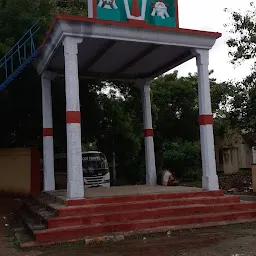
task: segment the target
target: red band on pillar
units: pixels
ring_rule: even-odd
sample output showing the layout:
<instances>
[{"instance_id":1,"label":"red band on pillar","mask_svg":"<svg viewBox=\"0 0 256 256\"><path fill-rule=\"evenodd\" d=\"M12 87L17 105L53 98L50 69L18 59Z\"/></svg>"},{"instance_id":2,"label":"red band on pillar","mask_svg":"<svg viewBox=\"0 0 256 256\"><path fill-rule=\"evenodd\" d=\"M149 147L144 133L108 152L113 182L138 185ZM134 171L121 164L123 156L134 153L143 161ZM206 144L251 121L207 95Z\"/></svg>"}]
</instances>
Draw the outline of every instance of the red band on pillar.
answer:
<instances>
[{"instance_id":1,"label":"red band on pillar","mask_svg":"<svg viewBox=\"0 0 256 256\"><path fill-rule=\"evenodd\" d=\"M144 137L153 137L153 129L145 129L144 132Z\"/></svg>"},{"instance_id":2,"label":"red band on pillar","mask_svg":"<svg viewBox=\"0 0 256 256\"><path fill-rule=\"evenodd\" d=\"M51 128L43 128L43 135L44 137L49 136L53 136L53 129Z\"/></svg>"},{"instance_id":3,"label":"red band on pillar","mask_svg":"<svg viewBox=\"0 0 256 256\"><path fill-rule=\"evenodd\" d=\"M198 120L199 125L212 125L213 123L213 115L211 114L207 114L209 115L199 115Z\"/></svg>"},{"instance_id":4,"label":"red band on pillar","mask_svg":"<svg viewBox=\"0 0 256 256\"><path fill-rule=\"evenodd\" d=\"M79 123L81 122L80 111L67 111L66 114L66 123Z\"/></svg>"}]
</instances>

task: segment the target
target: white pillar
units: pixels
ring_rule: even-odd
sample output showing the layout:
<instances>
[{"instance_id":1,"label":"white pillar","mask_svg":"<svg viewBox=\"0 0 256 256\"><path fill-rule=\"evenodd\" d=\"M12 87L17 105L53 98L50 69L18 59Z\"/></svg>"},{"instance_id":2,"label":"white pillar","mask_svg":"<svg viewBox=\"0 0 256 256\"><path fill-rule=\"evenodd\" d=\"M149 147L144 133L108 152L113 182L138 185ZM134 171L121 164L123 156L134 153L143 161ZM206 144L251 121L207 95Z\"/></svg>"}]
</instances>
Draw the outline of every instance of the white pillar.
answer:
<instances>
[{"instance_id":1,"label":"white pillar","mask_svg":"<svg viewBox=\"0 0 256 256\"><path fill-rule=\"evenodd\" d=\"M140 88L141 88L143 108L143 114L144 130L145 152L146 174L146 184L149 185L156 185L157 183L156 169L155 162L154 142L153 137L152 116L151 111L150 90L150 85L149 81L140 80L136 82Z\"/></svg>"},{"instance_id":2,"label":"white pillar","mask_svg":"<svg viewBox=\"0 0 256 256\"><path fill-rule=\"evenodd\" d=\"M213 116L211 108L210 86L209 77L209 72L208 68L209 62L209 50L199 49L195 51L197 60L198 74L198 86L199 108L199 114L200 136L201 145L202 167L203 172L202 181L202 185L203 189L208 190L218 190L219 188L218 178L216 170L215 154L214 149L213 121Z\"/></svg>"},{"instance_id":3,"label":"white pillar","mask_svg":"<svg viewBox=\"0 0 256 256\"><path fill-rule=\"evenodd\" d=\"M53 136L53 132L52 109L52 105L51 86L51 82L55 77L56 75L48 71L44 71L41 77L42 87L42 102L43 124L43 157L44 179L44 191L51 191L55 190L54 164L54 153Z\"/></svg>"},{"instance_id":4,"label":"white pillar","mask_svg":"<svg viewBox=\"0 0 256 256\"><path fill-rule=\"evenodd\" d=\"M67 134L67 190L67 195L68 199L75 199L84 198L84 187L82 167L81 135L80 116L79 84L78 69L78 60L77 56L78 52L78 44L82 42L82 39L70 36L67 36L63 42L64 48L65 66L66 100L66 112Z\"/></svg>"},{"instance_id":5,"label":"white pillar","mask_svg":"<svg viewBox=\"0 0 256 256\"><path fill-rule=\"evenodd\" d=\"M98 7L94 6L94 1L92 0L87 0L88 12L88 18L97 18L95 17L94 16L93 9Z\"/></svg>"}]
</instances>

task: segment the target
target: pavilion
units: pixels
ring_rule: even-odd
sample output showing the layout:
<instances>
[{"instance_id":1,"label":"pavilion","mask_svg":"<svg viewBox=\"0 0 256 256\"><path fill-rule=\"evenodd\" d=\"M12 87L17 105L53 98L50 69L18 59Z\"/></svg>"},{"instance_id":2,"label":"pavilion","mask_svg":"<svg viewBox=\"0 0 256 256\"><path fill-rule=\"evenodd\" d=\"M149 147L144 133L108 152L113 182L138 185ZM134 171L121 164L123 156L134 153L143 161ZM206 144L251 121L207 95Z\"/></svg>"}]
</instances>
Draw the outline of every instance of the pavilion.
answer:
<instances>
[{"instance_id":1,"label":"pavilion","mask_svg":"<svg viewBox=\"0 0 256 256\"><path fill-rule=\"evenodd\" d=\"M178 0L157 0L153 2L146 0L88 0L88 17L61 15L56 16L43 43L39 49L34 48L33 35L38 29L34 26L24 35L29 37L21 44L21 39L4 57L4 70L7 78L0 86L0 90L6 87L32 59L36 58L34 63L42 81L43 130L44 192L24 199L19 215L15 236L21 247L47 246L64 242L85 241L108 242L110 237L115 237L167 232L178 230L187 230L232 224L256 222L256 202L243 202L238 195L227 196L219 187L216 171L213 131L213 117L211 107L209 75L209 51L221 34L217 33L185 29L179 28L178 9ZM82 166L79 85L79 80L85 78L95 78L105 80L131 81L141 92L144 126L146 173L146 185L89 189L84 191ZM202 180L202 188L180 186L176 187L156 186L156 173L150 95L150 80L195 57L197 61L198 75L199 118L203 175ZM57 75L65 78L67 141L67 190L55 190L52 101L51 90L51 82ZM8 72L8 61L12 62L14 54L20 55L21 47L25 50L30 41L30 54L19 67ZM37 186L38 177L31 167L31 185ZM37 163L35 158L32 163Z\"/></svg>"},{"instance_id":2,"label":"pavilion","mask_svg":"<svg viewBox=\"0 0 256 256\"><path fill-rule=\"evenodd\" d=\"M199 104L199 118L203 175L202 180L202 186L204 190L218 190L219 188L216 170L213 131L213 117L211 107L210 87L208 66L209 62L209 51L221 35L220 33L202 31L180 28L178 21L178 0L159 0L153 4L146 0L132 1L124 0L104 1L88 0L88 17L61 15L56 16L42 44L40 56L35 62L38 74L41 75L43 104L43 135L44 191L55 191L54 167L53 124L51 90L51 81L57 76L65 76L66 102L67 149L67 170L68 174L67 187L67 199L79 199L84 198L84 189L82 167L80 113L79 86L79 79L86 78L95 78L105 80L128 80L133 82L141 91L143 110L145 146L146 177L146 185L156 186L156 173L150 95L150 81L160 75L195 57L197 61L198 72Z\"/></svg>"}]
</instances>

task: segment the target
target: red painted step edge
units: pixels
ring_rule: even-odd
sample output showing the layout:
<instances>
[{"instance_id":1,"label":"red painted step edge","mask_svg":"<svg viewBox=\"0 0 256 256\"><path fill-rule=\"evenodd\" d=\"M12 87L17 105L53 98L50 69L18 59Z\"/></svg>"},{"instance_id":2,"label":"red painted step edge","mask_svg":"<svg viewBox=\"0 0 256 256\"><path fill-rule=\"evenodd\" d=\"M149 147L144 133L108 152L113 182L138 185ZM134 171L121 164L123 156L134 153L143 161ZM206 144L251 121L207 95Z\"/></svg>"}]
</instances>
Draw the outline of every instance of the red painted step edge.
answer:
<instances>
[{"instance_id":1,"label":"red painted step edge","mask_svg":"<svg viewBox=\"0 0 256 256\"><path fill-rule=\"evenodd\" d=\"M169 217L194 215L198 214L215 213L244 210L256 209L256 203L247 203L235 204L230 204L209 205L197 206L192 206L192 205L181 207L172 208L174 207L168 207L156 209L142 209L135 211L121 212L107 213L94 215L74 216L54 218L48 220L48 228L53 228L73 226L86 225L99 223L102 224L112 222L117 222L137 220L150 219L164 218Z\"/></svg>"},{"instance_id":2,"label":"red painted step edge","mask_svg":"<svg viewBox=\"0 0 256 256\"><path fill-rule=\"evenodd\" d=\"M34 233L37 242L56 241L63 241L67 239L73 239L81 237L107 233L118 232L124 232L133 231L135 232L140 230L154 228L164 226L173 226L200 223L214 222L240 219L248 219L256 217L256 210L251 211L241 212L235 212L217 214L199 215L182 217L172 218L157 219L141 221L134 221L119 223L111 223L103 225L95 225L75 227L66 228L50 229L42 231L38 231Z\"/></svg>"},{"instance_id":3,"label":"red painted step edge","mask_svg":"<svg viewBox=\"0 0 256 256\"><path fill-rule=\"evenodd\" d=\"M225 191L221 190L217 190L215 191L205 191L189 192L175 193L153 194L148 194L142 195L144 194L133 195L121 196L111 197L107 197L83 199L73 200L67 200L66 203L67 206L78 206L82 205L99 204L116 203L123 202L144 201L154 200L171 199L186 198L208 196L223 196Z\"/></svg>"},{"instance_id":4,"label":"red painted step edge","mask_svg":"<svg viewBox=\"0 0 256 256\"><path fill-rule=\"evenodd\" d=\"M73 216L78 215L98 213L109 212L115 212L129 210L133 210L147 208L158 208L171 206L175 206L199 204L206 204L206 205L222 203L240 203L240 196L222 196L224 197L199 198L201 197L192 198L167 200L155 201L146 201L142 202L122 203L113 204L97 205L83 206L71 207L65 207L58 209L58 216L62 217L67 216Z\"/></svg>"},{"instance_id":5,"label":"red painted step edge","mask_svg":"<svg viewBox=\"0 0 256 256\"><path fill-rule=\"evenodd\" d=\"M233 225L238 224L251 223L256 222L256 218L252 218L250 219L241 219L224 221L195 224L180 225L174 226L168 226L157 228L146 229L138 231L132 232L126 232L114 233L117 235L123 235L127 237L136 235L136 234L140 235L144 234L148 235L149 234L164 233L168 231L180 231L182 230L208 228L219 226ZM27 248L45 247L48 246L59 245L60 241L40 242L32 241L34 242L28 242L20 243L20 248L24 249ZM61 241L61 242L66 243L74 243L78 241L85 241L83 240L87 237L80 237L78 238L65 240Z\"/></svg>"}]
</instances>

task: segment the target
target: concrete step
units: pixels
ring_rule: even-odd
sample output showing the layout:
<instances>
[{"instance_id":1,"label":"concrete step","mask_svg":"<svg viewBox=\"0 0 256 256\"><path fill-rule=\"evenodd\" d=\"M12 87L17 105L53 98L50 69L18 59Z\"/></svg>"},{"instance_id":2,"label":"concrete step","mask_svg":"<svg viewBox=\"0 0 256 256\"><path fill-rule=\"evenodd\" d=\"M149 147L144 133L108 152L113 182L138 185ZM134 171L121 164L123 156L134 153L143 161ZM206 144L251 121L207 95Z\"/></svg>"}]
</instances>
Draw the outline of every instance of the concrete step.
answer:
<instances>
[{"instance_id":1,"label":"concrete step","mask_svg":"<svg viewBox=\"0 0 256 256\"><path fill-rule=\"evenodd\" d=\"M114 222L102 224L95 223L95 224L79 226L57 228L38 231L34 231L35 237L37 242L61 241L69 239L77 239L83 237L104 234L119 232L142 232L145 230L164 227L169 226L180 226L192 224L200 224L204 223L206 227L208 222L219 224L218 222L234 220L242 220L256 218L256 209L244 211L231 212L233 211L219 213L215 213L203 214L188 216L176 217L172 217L153 219L140 220L119 222Z\"/></svg>"},{"instance_id":2,"label":"concrete step","mask_svg":"<svg viewBox=\"0 0 256 256\"><path fill-rule=\"evenodd\" d=\"M95 224L102 224L112 222L119 222L132 220L155 219L169 217L193 215L199 214L228 212L230 211L234 212L243 210L256 209L256 203L229 203L225 204L205 205L189 205L174 207L151 208L147 209L141 209L129 211L121 211L109 212L98 214L87 214L79 216L57 217L48 219L48 228L54 228L63 227L84 225Z\"/></svg>"},{"instance_id":3,"label":"concrete step","mask_svg":"<svg viewBox=\"0 0 256 256\"><path fill-rule=\"evenodd\" d=\"M50 194L44 192L39 196L34 198L35 201L36 199L37 204L38 204L46 208L46 210L55 213L57 216L58 208L60 208L64 206L64 205L58 202L55 197Z\"/></svg>"},{"instance_id":4,"label":"concrete step","mask_svg":"<svg viewBox=\"0 0 256 256\"><path fill-rule=\"evenodd\" d=\"M27 229L23 228L25 229L16 230L14 231L14 235L20 246L22 248L23 245L26 245L27 247L31 244L34 244L35 243L35 239L34 238L31 234L31 233L27 231Z\"/></svg>"},{"instance_id":5,"label":"concrete step","mask_svg":"<svg viewBox=\"0 0 256 256\"><path fill-rule=\"evenodd\" d=\"M24 232L28 234L28 236L34 237L35 239L34 233L41 230L45 230L46 229L46 225L41 222L34 216L24 209L21 209L20 212L20 217L22 221L24 228Z\"/></svg>"},{"instance_id":6,"label":"concrete step","mask_svg":"<svg viewBox=\"0 0 256 256\"><path fill-rule=\"evenodd\" d=\"M33 198L28 198L24 200L24 205L23 207L25 211L26 211L40 222L40 223L47 224L47 219L56 217L57 215L56 211L55 211L51 209L50 211L49 207L46 207Z\"/></svg>"},{"instance_id":7,"label":"concrete step","mask_svg":"<svg viewBox=\"0 0 256 256\"><path fill-rule=\"evenodd\" d=\"M140 201L119 203L103 204L95 204L80 206L76 206L62 207L58 209L58 216L62 217L71 216L78 216L86 214L90 214L105 213L125 211L144 209L156 209L166 207L176 206L193 205L199 205L197 204L206 205L216 204L235 203L240 203L240 196L222 196L216 197L212 196L210 197L198 197L184 198L160 200Z\"/></svg>"},{"instance_id":8,"label":"concrete step","mask_svg":"<svg viewBox=\"0 0 256 256\"><path fill-rule=\"evenodd\" d=\"M142 235L146 236L150 234L163 233L179 231L199 229L215 227L220 226L234 225L241 224L246 224L256 222L256 217L251 219L243 219L223 221L216 222L212 222L196 224L179 225L173 226L166 226L162 227L139 230L132 232L118 232L114 234L114 238L116 236L122 235L126 237L137 235ZM91 240L92 239L96 241L105 241L101 238L113 236L113 233L106 234L102 236L80 237L76 239L68 239L59 241L41 242L37 242L30 237L26 233L20 232L15 233L17 240L19 243L21 248L32 248L46 246L50 246L62 243L75 243L78 241L84 241L86 247L86 241L87 239Z\"/></svg>"},{"instance_id":9,"label":"concrete step","mask_svg":"<svg viewBox=\"0 0 256 256\"><path fill-rule=\"evenodd\" d=\"M102 204L107 204L118 203L131 202L142 201L159 200L180 199L184 198L205 197L211 197L222 196L224 195L224 191L220 190L216 191L205 191L174 193L166 193L144 194L130 195L122 196L108 197L92 198L88 198L76 200L62 200L63 204L67 205L68 206L74 206Z\"/></svg>"}]
</instances>

